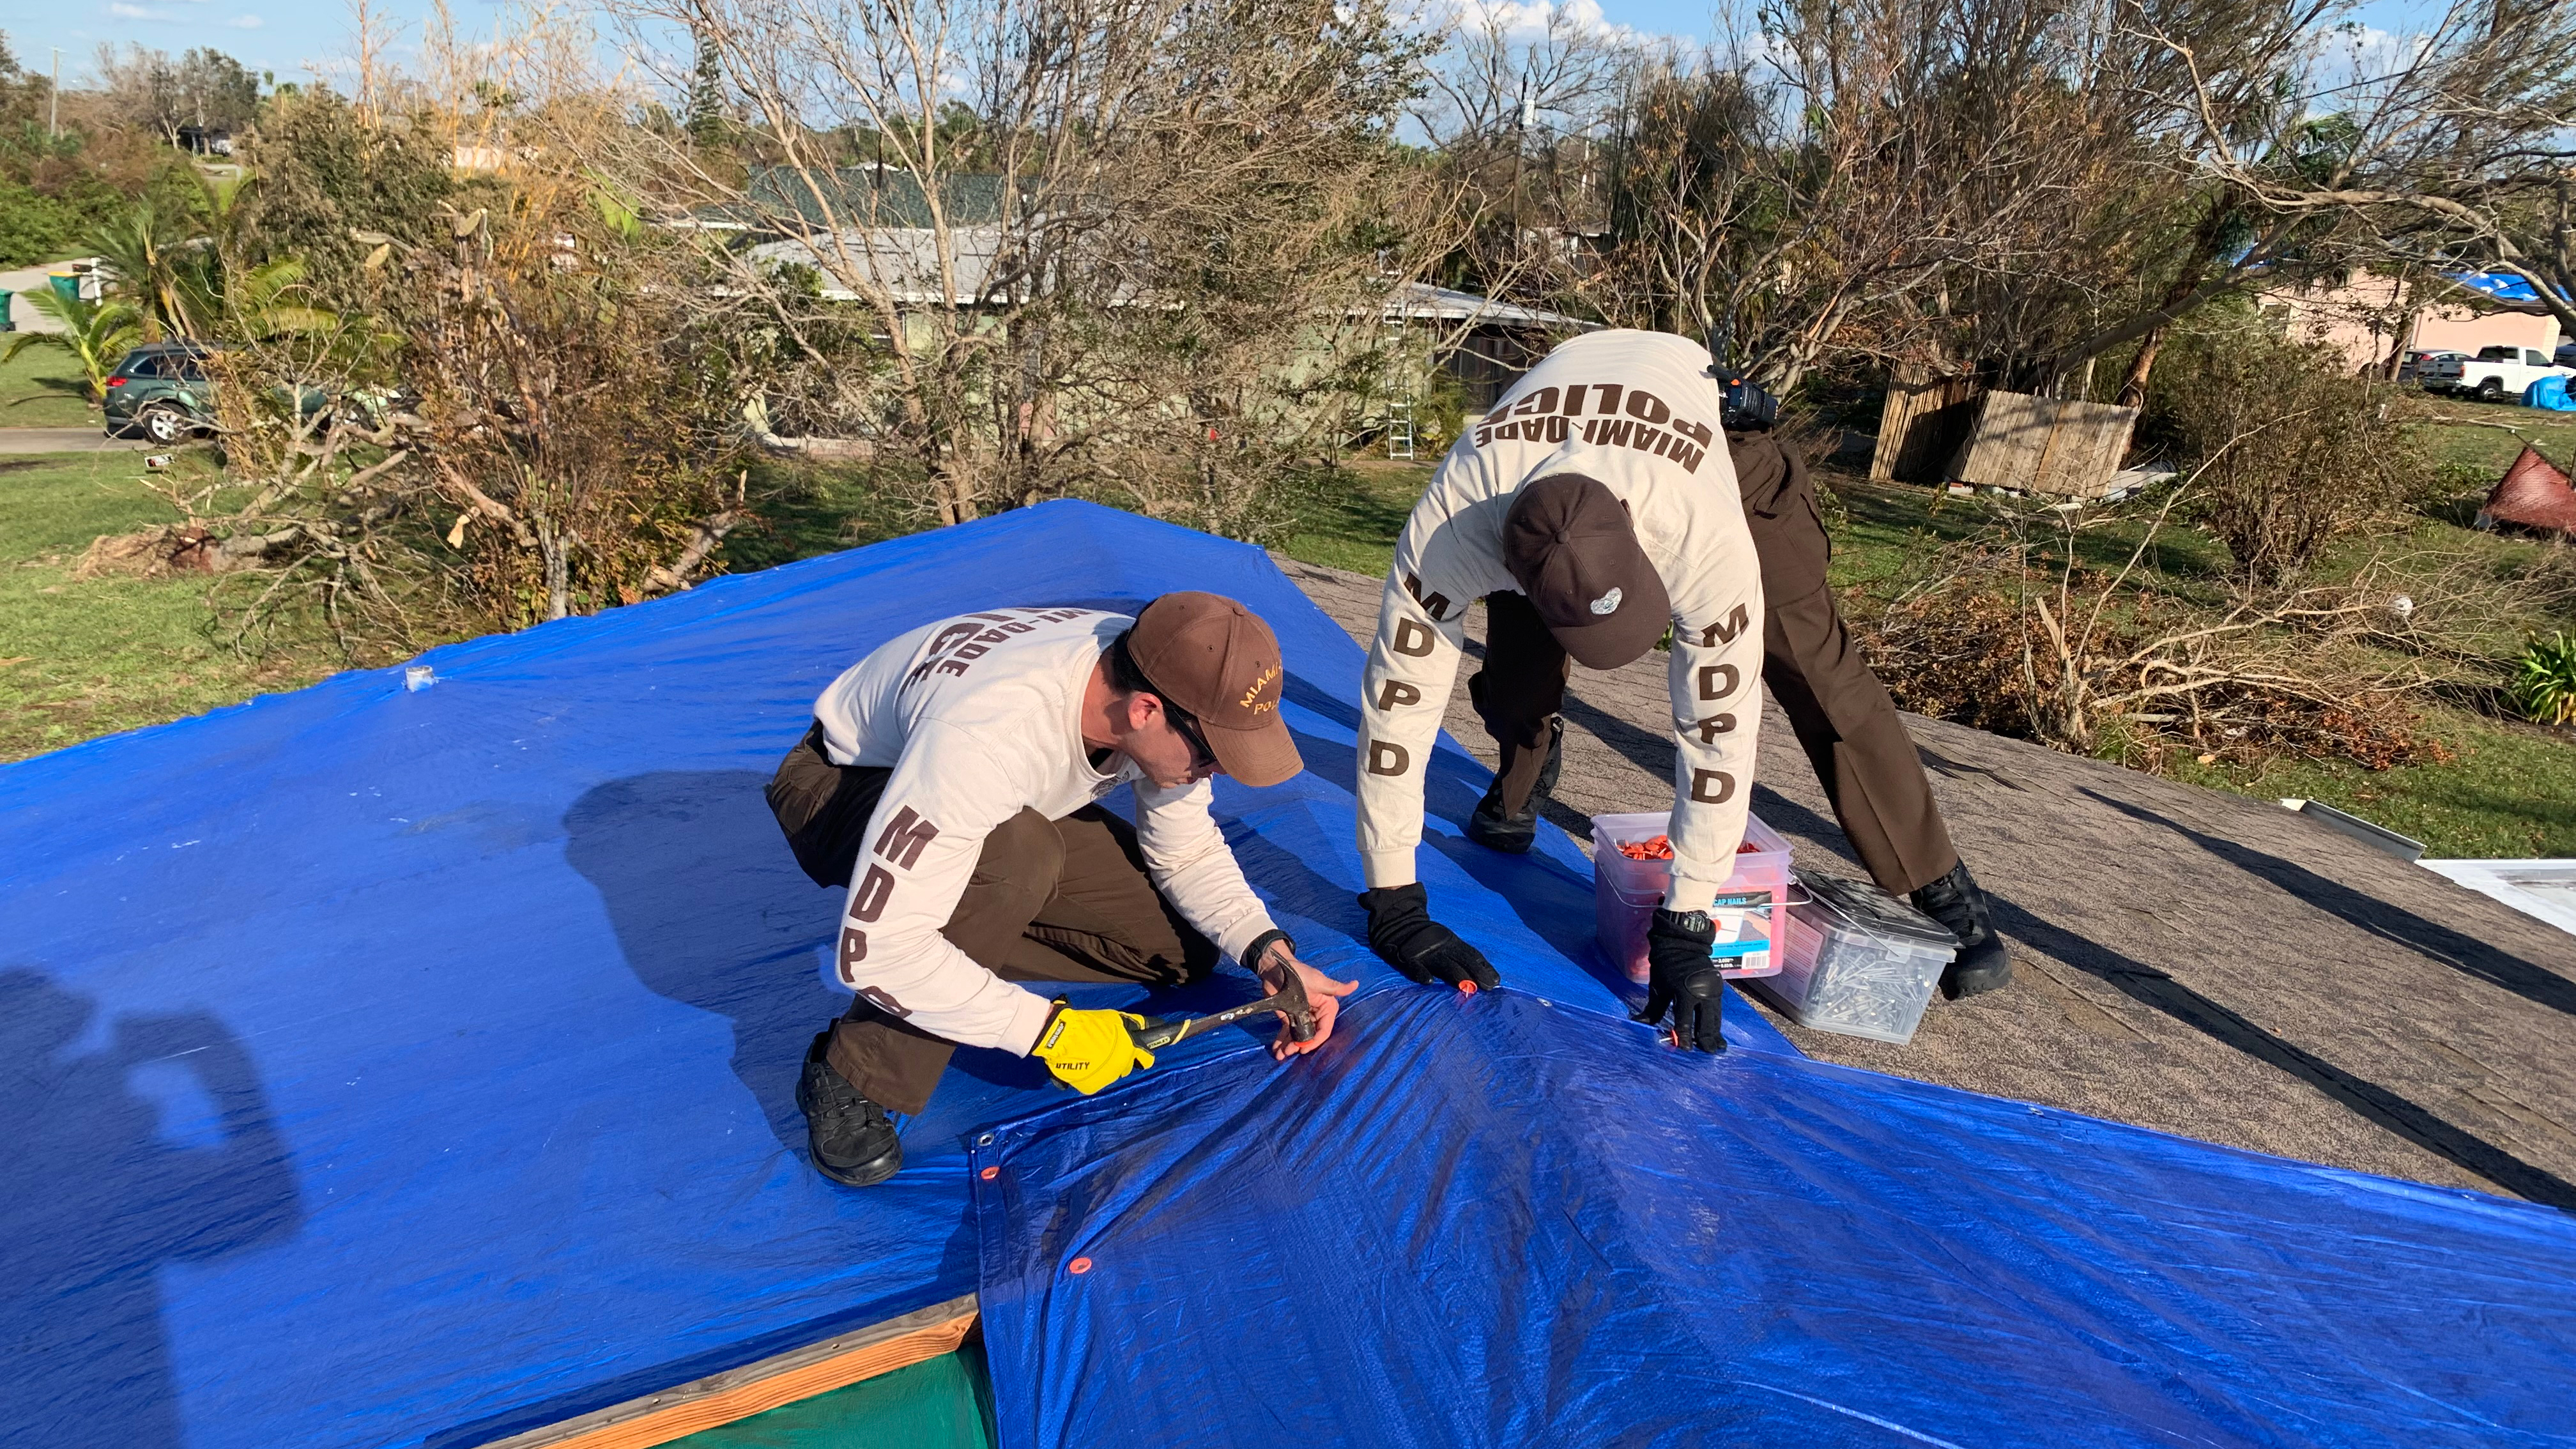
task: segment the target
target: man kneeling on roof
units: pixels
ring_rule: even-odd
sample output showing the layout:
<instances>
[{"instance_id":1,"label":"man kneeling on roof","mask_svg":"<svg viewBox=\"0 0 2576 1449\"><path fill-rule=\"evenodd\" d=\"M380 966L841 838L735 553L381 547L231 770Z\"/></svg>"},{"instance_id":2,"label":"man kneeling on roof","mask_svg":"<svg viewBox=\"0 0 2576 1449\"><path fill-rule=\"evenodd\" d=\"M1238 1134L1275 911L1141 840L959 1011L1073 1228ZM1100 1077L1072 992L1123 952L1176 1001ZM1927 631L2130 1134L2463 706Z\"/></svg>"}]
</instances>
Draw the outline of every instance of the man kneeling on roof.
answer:
<instances>
[{"instance_id":1,"label":"man kneeling on roof","mask_svg":"<svg viewBox=\"0 0 2576 1449\"><path fill-rule=\"evenodd\" d=\"M1112 1010L1075 1010L1012 982L1129 982L1167 989L1207 975L1222 954L1252 967L1272 988L1294 970L1316 1010L1315 1038L1296 1044L1282 1028L1273 1056L1310 1051L1330 1036L1339 997L1354 989L1306 967L1251 890L1209 811L1213 774L1268 787L1303 768L1279 709L1285 673L1273 631L1236 601L1205 593L1169 593L1131 617L1078 607L1003 607L931 623L886 643L837 678L816 701L815 721L765 792L800 865L817 883L848 888L834 966L839 984L858 993L846 1015L814 1038L798 1089L815 1167L834 1181L861 1187L888 1179L902 1166L895 1116L923 1110L956 1045L1037 1056L1058 1080L1089 1094L1154 1061L1129 1033L1144 1018ZM1134 827L1094 803L1123 783L1134 785Z\"/></svg>"},{"instance_id":2,"label":"man kneeling on roof","mask_svg":"<svg viewBox=\"0 0 2576 1449\"><path fill-rule=\"evenodd\" d=\"M1789 717L1850 839L1878 882L1947 926L1961 943L1942 985L1954 997L2005 985L2011 965L1984 898L1949 839L1902 721L1845 632L1824 577L1828 546L1803 461L1768 435L1777 404L1684 337L1608 330L1564 343L1520 380L1446 455L1400 536L1364 678L1358 821L1372 947L1415 980L1497 984L1483 954L1432 919L1413 862L1422 827L1425 771L1461 655L1468 604L1485 599L1488 645L1470 697L1500 749L1496 780L1465 826L1471 841L1510 853L1532 848L1539 795L1551 789L1560 765L1568 658L1605 671L1644 657L1670 628L1668 680L1675 745L1671 886L1647 933L1652 981L1643 1019L1671 1021L1684 1046L1720 1051L1722 982L1709 910L1744 835L1765 682Z\"/></svg>"}]
</instances>

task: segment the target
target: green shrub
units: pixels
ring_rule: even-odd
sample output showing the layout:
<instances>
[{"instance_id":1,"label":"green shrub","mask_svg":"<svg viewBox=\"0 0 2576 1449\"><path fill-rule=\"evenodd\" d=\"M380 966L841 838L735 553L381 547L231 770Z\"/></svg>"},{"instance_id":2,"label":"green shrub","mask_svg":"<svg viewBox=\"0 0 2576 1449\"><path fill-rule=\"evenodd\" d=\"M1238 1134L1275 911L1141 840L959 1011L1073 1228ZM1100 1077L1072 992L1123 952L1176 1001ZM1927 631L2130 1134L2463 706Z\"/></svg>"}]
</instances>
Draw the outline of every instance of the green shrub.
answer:
<instances>
[{"instance_id":1,"label":"green shrub","mask_svg":"<svg viewBox=\"0 0 2576 1449\"><path fill-rule=\"evenodd\" d=\"M2497 481L2497 470L2484 464L2456 462L2439 463L2413 474L2406 491L2406 504L2420 515L2461 527L2469 527L2485 497Z\"/></svg>"},{"instance_id":2,"label":"green shrub","mask_svg":"<svg viewBox=\"0 0 2576 1449\"><path fill-rule=\"evenodd\" d=\"M2170 447L2195 480L2191 514L2228 550L2235 579L2258 590L2297 585L2331 539L2385 528L2429 468L2401 421L2387 417L2388 387L2349 375L2339 354L2285 340L2259 319L2237 322L2216 318L2205 333L2187 334L2157 371L2141 436Z\"/></svg>"},{"instance_id":3,"label":"green shrub","mask_svg":"<svg viewBox=\"0 0 2576 1449\"><path fill-rule=\"evenodd\" d=\"M1434 367L1417 411L1419 438L1429 456L1437 456L1438 450L1444 450L1467 429L1469 409L1464 382L1444 369Z\"/></svg>"},{"instance_id":4,"label":"green shrub","mask_svg":"<svg viewBox=\"0 0 2576 1449\"><path fill-rule=\"evenodd\" d=\"M2509 692L2516 707L2528 718L2544 724L2563 725L2576 722L2576 640L2561 632L2546 641L2533 639L2521 654Z\"/></svg>"}]
</instances>

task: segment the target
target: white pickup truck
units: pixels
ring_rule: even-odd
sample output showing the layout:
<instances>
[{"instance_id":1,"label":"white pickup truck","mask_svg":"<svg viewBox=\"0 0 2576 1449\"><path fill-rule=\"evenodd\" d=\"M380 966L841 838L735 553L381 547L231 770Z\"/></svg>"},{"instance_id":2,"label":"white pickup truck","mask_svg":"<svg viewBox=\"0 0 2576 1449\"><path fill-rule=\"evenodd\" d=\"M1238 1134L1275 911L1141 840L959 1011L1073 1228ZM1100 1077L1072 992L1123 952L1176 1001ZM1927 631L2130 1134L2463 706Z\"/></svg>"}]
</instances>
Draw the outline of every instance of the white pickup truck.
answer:
<instances>
[{"instance_id":1,"label":"white pickup truck","mask_svg":"<svg viewBox=\"0 0 2576 1449\"><path fill-rule=\"evenodd\" d=\"M2470 393L2485 401L2519 400L2531 383L2545 376L2576 377L2576 368L2554 364L2549 353L2534 349L2505 345L2484 346L2473 358L2455 354L2430 358L2419 367L2416 376L2425 390L2444 393Z\"/></svg>"}]
</instances>

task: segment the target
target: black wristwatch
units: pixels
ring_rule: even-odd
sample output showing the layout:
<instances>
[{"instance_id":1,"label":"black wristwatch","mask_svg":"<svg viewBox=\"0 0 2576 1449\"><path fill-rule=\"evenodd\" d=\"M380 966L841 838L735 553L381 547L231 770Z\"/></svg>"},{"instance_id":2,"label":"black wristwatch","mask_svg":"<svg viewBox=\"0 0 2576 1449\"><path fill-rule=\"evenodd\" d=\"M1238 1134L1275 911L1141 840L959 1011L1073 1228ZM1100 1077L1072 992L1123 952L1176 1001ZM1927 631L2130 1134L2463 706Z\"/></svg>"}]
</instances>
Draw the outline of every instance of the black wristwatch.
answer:
<instances>
[{"instance_id":1,"label":"black wristwatch","mask_svg":"<svg viewBox=\"0 0 2576 1449\"><path fill-rule=\"evenodd\" d=\"M1261 969L1259 964L1273 944L1285 944L1293 957L1295 949L1293 940L1284 931L1274 928L1263 933L1248 944L1240 961L1258 975Z\"/></svg>"}]
</instances>

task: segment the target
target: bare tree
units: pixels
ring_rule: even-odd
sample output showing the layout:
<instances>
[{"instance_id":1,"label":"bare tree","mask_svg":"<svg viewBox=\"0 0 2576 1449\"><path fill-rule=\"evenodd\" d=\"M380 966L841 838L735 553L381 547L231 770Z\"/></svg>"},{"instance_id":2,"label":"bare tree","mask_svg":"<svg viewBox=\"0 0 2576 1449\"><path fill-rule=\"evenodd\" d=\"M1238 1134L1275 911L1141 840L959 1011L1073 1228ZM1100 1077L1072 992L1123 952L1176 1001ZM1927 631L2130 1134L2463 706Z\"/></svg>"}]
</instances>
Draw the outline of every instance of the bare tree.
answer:
<instances>
[{"instance_id":1,"label":"bare tree","mask_svg":"<svg viewBox=\"0 0 2576 1449\"><path fill-rule=\"evenodd\" d=\"M2246 207L2270 221L2341 227L2370 239L2360 256L2393 272L2483 269L2521 279L2570 332L2576 332L2576 231L2569 190L2576 149L2576 10L2541 0L2455 0L2426 31L2387 37L2356 35L2348 51L2312 56L2293 103L2272 107L2257 127L2208 76L2209 60L2189 28L2140 11L2127 24L2187 68L2194 83L2186 136L2189 163L2203 176L2243 197Z\"/></svg>"},{"instance_id":2,"label":"bare tree","mask_svg":"<svg viewBox=\"0 0 2576 1449\"><path fill-rule=\"evenodd\" d=\"M2229 121L2259 107L2315 17L2283 0L2120 0L2117 8L2046 0L1913 0L1855 11L1810 0L1767 4L1705 54L1644 56L1627 81L1611 163L1613 202L1611 244L1582 291L1606 317L1709 336L1779 389L1834 361L1907 359L1949 372L1976 368L2033 391L2083 387L2091 359L2290 261L2291 225L2245 230L2227 200L2195 192L2168 139L2200 103L2193 68L2117 20L2130 12L2189 17L2207 52L2211 113Z\"/></svg>"},{"instance_id":3,"label":"bare tree","mask_svg":"<svg viewBox=\"0 0 2576 1449\"><path fill-rule=\"evenodd\" d=\"M245 128L255 119L259 97L257 79L233 57L212 49L190 49L175 61L168 54L130 43L122 53L102 43L93 62L102 86L112 97L118 117L125 124L147 124L167 142L175 144L182 126L230 130Z\"/></svg>"},{"instance_id":4,"label":"bare tree","mask_svg":"<svg viewBox=\"0 0 2576 1449\"><path fill-rule=\"evenodd\" d=\"M1410 121L1432 148L1474 220L1444 268L1448 281L1488 295L1547 300L1583 269L1587 240L1606 230L1609 201L1601 159L1626 75L1648 46L1568 4L1449 4L1433 8L1419 22L1425 32L1445 38L1426 70L1424 92L1409 110Z\"/></svg>"},{"instance_id":5,"label":"bare tree","mask_svg":"<svg viewBox=\"0 0 2576 1449\"><path fill-rule=\"evenodd\" d=\"M2182 458L2199 461L2200 493L2192 515L2228 549L2234 578L2248 592L2294 585L2334 540L2371 532L2395 514L2411 481L2430 471L2404 421L2391 417L2389 385L2353 376L2342 355L2278 338L2260 319L2193 337L2189 369L2159 391L2155 423Z\"/></svg>"},{"instance_id":6,"label":"bare tree","mask_svg":"<svg viewBox=\"0 0 2576 1449\"><path fill-rule=\"evenodd\" d=\"M1201 523L1238 530L1245 491L1288 455L1330 450L1355 391L1350 356L1375 344L1379 299L1408 264L1406 164L1389 133L1413 85L1417 50L1375 5L1319 0L897 0L636 0L634 19L690 37L690 53L656 56L668 81L703 85L703 57L716 56L743 124L740 156L710 153L678 133L628 132L624 154L594 158L713 237L735 228L756 243L727 250L726 305L757 312L804 363L767 398L774 413L869 438L889 480L911 479L941 522L1064 491L1109 489Z\"/></svg>"}]
</instances>

